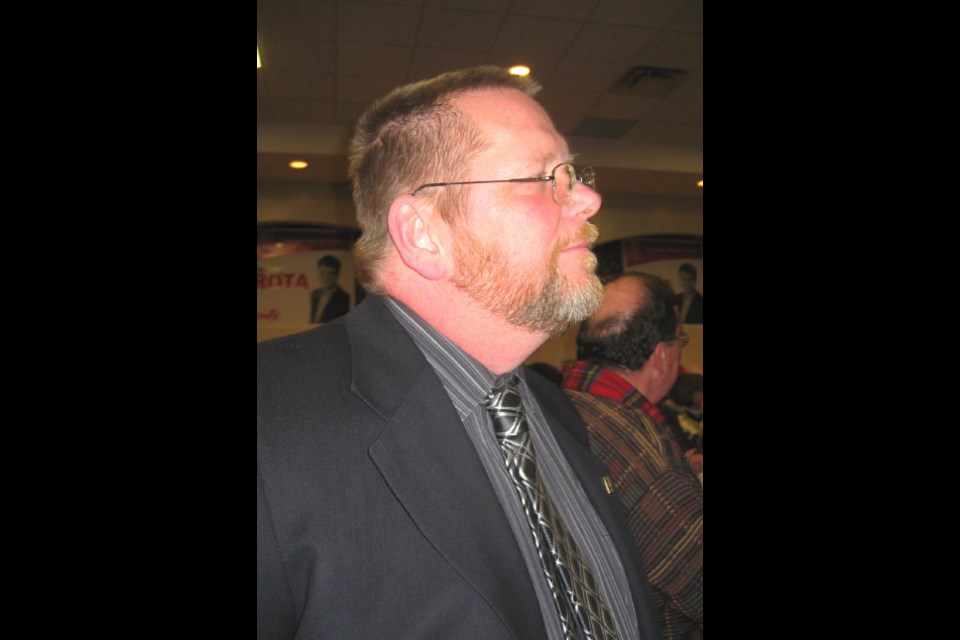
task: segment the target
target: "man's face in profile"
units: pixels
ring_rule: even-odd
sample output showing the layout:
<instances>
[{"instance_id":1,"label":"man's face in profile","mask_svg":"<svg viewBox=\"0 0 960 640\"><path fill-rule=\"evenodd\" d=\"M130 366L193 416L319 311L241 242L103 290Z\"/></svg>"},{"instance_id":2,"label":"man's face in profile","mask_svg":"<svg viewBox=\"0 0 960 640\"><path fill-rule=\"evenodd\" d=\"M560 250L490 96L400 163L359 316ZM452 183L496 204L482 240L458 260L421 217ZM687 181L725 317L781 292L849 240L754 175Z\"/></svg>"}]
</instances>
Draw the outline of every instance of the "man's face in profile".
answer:
<instances>
[{"instance_id":1,"label":"man's face in profile","mask_svg":"<svg viewBox=\"0 0 960 640\"><path fill-rule=\"evenodd\" d=\"M317 268L319 284L319 288L326 290L334 288L337 285L338 273L333 267L326 265L321 265Z\"/></svg>"},{"instance_id":2,"label":"man's face in profile","mask_svg":"<svg viewBox=\"0 0 960 640\"><path fill-rule=\"evenodd\" d=\"M682 288L685 293L689 293L694 291L696 286L696 278L690 274L681 272L679 276L681 283Z\"/></svg>"}]
</instances>

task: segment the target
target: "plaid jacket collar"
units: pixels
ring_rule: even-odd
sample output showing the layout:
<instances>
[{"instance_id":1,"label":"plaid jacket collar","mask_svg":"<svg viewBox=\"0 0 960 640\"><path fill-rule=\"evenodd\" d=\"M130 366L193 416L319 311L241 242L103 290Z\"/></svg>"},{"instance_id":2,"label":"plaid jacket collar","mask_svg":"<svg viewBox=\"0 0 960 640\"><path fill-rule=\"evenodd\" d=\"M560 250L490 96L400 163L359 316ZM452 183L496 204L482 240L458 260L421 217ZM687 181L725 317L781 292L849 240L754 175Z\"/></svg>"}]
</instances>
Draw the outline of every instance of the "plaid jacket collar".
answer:
<instances>
[{"instance_id":1,"label":"plaid jacket collar","mask_svg":"<svg viewBox=\"0 0 960 640\"><path fill-rule=\"evenodd\" d=\"M627 381L609 369L581 360L576 360L566 371L563 382L563 388L585 392L598 397L607 398L618 402L626 406L640 411L654 419L659 424L664 424L664 417L655 404L649 401L643 394Z\"/></svg>"}]
</instances>

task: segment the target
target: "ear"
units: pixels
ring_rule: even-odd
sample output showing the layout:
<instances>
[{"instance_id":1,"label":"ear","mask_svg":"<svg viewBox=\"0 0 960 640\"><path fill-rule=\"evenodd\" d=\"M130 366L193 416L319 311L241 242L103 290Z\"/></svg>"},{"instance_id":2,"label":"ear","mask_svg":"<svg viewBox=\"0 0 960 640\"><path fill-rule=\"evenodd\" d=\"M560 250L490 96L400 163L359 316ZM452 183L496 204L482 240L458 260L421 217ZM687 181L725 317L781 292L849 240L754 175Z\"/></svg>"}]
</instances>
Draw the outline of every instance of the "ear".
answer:
<instances>
[{"instance_id":1,"label":"ear","mask_svg":"<svg viewBox=\"0 0 960 640\"><path fill-rule=\"evenodd\" d=\"M668 360L667 346L666 342L661 341L656 345L654 353L654 362L657 372L662 375L665 375L667 370Z\"/></svg>"},{"instance_id":2,"label":"ear","mask_svg":"<svg viewBox=\"0 0 960 640\"><path fill-rule=\"evenodd\" d=\"M444 223L429 205L424 201L408 194L404 194L395 199L391 205L388 215L388 230L401 258L405 265L427 279L434 280L442 278L445 273L445 252L441 243L440 226Z\"/></svg>"}]
</instances>

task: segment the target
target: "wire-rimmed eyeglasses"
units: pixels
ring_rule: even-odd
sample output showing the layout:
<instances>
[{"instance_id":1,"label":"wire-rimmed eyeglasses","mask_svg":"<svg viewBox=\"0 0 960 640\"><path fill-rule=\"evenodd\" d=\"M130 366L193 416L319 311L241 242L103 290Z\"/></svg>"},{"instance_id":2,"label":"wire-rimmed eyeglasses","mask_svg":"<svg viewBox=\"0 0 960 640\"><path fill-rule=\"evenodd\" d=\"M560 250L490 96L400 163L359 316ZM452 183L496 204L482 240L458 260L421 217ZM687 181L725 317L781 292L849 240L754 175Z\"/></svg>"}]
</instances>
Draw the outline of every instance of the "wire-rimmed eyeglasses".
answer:
<instances>
[{"instance_id":1,"label":"wire-rimmed eyeglasses","mask_svg":"<svg viewBox=\"0 0 960 640\"><path fill-rule=\"evenodd\" d=\"M549 175L530 178L452 182L429 183L421 185L414 190L411 195L415 195L420 191L427 188L471 184L516 183L550 181L552 185L554 201L562 207L569 203L577 181L596 191L596 175L593 167L586 167L578 171L571 162L563 162L554 167Z\"/></svg>"}]
</instances>

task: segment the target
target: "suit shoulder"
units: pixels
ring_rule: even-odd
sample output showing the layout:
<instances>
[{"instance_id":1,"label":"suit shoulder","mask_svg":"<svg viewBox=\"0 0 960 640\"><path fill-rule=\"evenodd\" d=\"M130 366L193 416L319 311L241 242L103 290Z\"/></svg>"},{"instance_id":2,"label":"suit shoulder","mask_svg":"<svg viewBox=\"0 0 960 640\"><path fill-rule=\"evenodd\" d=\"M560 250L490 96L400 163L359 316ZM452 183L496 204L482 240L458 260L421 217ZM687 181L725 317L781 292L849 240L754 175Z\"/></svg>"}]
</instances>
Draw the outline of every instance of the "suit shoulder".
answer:
<instances>
[{"instance_id":1,"label":"suit shoulder","mask_svg":"<svg viewBox=\"0 0 960 640\"><path fill-rule=\"evenodd\" d=\"M283 378L285 373L313 373L318 374L322 371L349 363L349 347L345 329L342 322L335 321L307 331L262 341L257 346L258 377L266 376Z\"/></svg>"},{"instance_id":2,"label":"suit shoulder","mask_svg":"<svg viewBox=\"0 0 960 640\"><path fill-rule=\"evenodd\" d=\"M324 442L331 448L338 427L342 427L353 419L349 408L354 406L354 396L350 389L352 374L352 362L350 346L342 323L333 322L308 331L265 341L258 344L257 410L258 414L258 439L265 450L292 451L308 442Z\"/></svg>"},{"instance_id":3,"label":"suit shoulder","mask_svg":"<svg viewBox=\"0 0 960 640\"><path fill-rule=\"evenodd\" d=\"M308 330L257 342L258 356L298 351L304 349L316 348L324 344L329 344L339 339L345 338L345 333L342 322L332 322Z\"/></svg>"}]
</instances>

